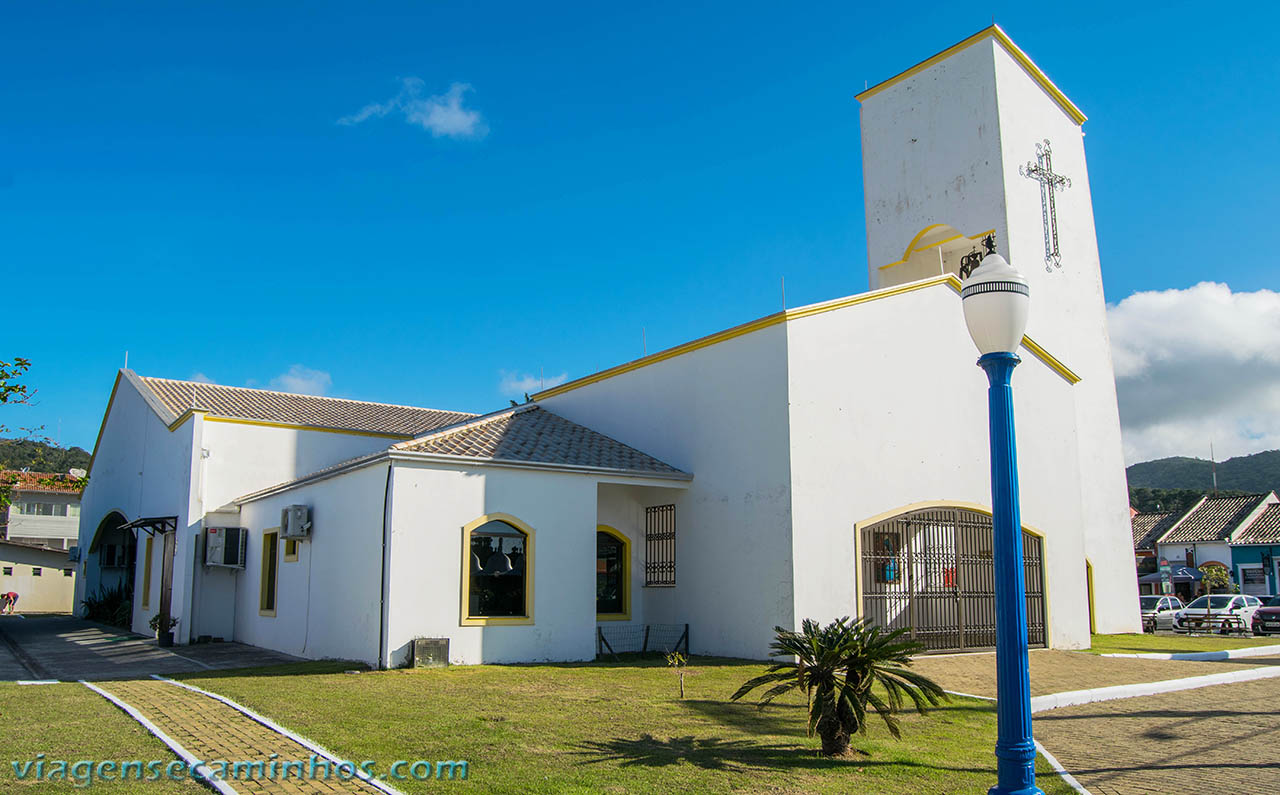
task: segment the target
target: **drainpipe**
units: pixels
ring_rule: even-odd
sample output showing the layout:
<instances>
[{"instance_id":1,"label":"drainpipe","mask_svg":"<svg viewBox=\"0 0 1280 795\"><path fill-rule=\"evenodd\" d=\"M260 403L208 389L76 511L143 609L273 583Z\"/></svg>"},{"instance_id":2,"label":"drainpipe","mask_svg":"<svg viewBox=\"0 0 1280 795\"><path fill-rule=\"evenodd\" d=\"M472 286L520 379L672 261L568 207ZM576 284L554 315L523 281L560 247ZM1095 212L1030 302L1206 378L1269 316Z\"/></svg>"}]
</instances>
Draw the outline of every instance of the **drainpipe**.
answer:
<instances>
[{"instance_id":1,"label":"drainpipe","mask_svg":"<svg viewBox=\"0 0 1280 795\"><path fill-rule=\"evenodd\" d=\"M388 564L387 556L389 544L389 497L392 475L393 462L388 460L383 502L381 564L380 613L379 642L377 652L378 668L383 669L389 668L389 660L386 652L388 615L387 604Z\"/></svg>"}]
</instances>

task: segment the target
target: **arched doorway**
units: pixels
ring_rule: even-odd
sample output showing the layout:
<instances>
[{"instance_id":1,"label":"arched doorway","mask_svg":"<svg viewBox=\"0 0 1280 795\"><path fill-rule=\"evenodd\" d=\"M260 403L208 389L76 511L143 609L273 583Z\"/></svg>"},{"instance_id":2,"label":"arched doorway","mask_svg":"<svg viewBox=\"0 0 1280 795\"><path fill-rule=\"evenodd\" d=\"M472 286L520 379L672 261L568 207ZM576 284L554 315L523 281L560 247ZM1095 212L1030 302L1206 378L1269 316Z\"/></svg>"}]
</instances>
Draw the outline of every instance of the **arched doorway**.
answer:
<instances>
[{"instance_id":1,"label":"arched doorway","mask_svg":"<svg viewBox=\"0 0 1280 795\"><path fill-rule=\"evenodd\" d=\"M996 647L995 595L993 560L993 527L991 515L970 508L938 507L906 512L860 529L860 579L862 614L880 626L891 629L909 627L911 637L923 643L928 651L980 650ZM1022 532L1029 645L1045 647L1047 637L1044 589L1043 539L1024 528Z\"/></svg>"},{"instance_id":2,"label":"arched doorway","mask_svg":"<svg viewBox=\"0 0 1280 795\"><path fill-rule=\"evenodd\" d=\"M117 511L112 511L99 523L88 550L87 565L97 567L97 586L109 589L123 584L132 589L136 567L137 539L134 531L121 529L128 524L127 518Z\"/></svg>"}]
</instances>

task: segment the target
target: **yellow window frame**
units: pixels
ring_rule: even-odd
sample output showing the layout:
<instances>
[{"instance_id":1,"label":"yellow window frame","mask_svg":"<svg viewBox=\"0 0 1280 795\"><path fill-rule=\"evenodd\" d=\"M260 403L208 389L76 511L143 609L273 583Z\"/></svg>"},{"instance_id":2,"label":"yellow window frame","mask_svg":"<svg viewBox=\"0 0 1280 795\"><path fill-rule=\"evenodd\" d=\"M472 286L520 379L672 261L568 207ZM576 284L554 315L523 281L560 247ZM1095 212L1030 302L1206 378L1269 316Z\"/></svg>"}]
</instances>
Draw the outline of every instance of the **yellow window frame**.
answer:
<instances>
[{"instance_id":1,"label":"yellow window frame","mask_svg":"<svg viewBox=\"0 0 1280 795\"><path fill-rule=\"evenodd\" d=\"M153 536L148 535L145 541L144 566L142 594L141 605L143 609L149 609L152 575L153 551Z\"/></svg>"},{"instance_id":2,"label":"yellow window frame","mask_svg":"<svg viewBox=\"0 0 1280 795\"><path fill-rule=\"evenodd\" d=\"M615 528L602 524L597 526L597 532L609 535L620 541L622 548L622 600L623 610L619 613L596 613L596 621L627 621L631 619L631 543L629 538Z\"/></svg>"},{"instance_id":3,"label":"yellow window frame","mask_svg":"<svg viewBox=\"0 0 1280 795\"><path fill-rule=\"evenodd\" d=\"M262 538L262 555L260 567L260 602L259 615L266 617L276 617L278 601L279 569L279 527L270 531L264 532Z\"/></svg>"},{"instance_id":4,"label":"yellow window frame","mask_svg":"<svg viewBox=\"0 0 1280 795\"><path fill-rule=\"evenodd\" d=\"M462 555L461 562L460 626L517 625L534 625L535 537L534 529L514 516L503 513L494 513L480 516L463 526L461 538ZM470 537L472 531L492 521L500 521L510 525L525 535L525 616L493 617L471 616L469 612L470 572L471 566Z\"/></svg>"},{"instance_id":5,"label":"yellow window frame","mask_svg":"<svg viewBox=\"0 0 1280 795\"><path fill-rule=\"evenodd\" d=\"M283 558L284 562L294 562L298 560L299 539L286 538L284 541L284 551Z\"/></svg>"}]
</instances>

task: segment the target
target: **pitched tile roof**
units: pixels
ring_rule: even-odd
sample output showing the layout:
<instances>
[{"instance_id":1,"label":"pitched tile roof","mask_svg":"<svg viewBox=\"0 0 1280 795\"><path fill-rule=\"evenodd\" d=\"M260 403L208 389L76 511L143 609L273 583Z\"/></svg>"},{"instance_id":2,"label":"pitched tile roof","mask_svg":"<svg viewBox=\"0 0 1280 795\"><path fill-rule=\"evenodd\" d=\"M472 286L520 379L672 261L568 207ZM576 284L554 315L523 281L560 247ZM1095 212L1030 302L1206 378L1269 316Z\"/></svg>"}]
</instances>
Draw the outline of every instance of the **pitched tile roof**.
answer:
<instances>
[{"instance_id":1,"label":"pitched tile roof","mask_svg":"<svg viewBox=\"0 0 1280 795\"><path fill-rule=\"evenodd\" d=\"M1172 512L1135 513L1131 518L1133 545L1135 550L1153 548L1157 539L1167 531L1177 520L1182 515Z\"/></svg>"},{"instance_id":2,"label":"pitched tile roof","mask_svg":"<svg viewBox=\"0 0 1280 795\"><path fill-rule=\"evenodd\" d=\"M245 388L141 376L141 381L176 418L191 408L204 409L216 416L389 435L415 436L471 418L474 414L415 407L304 395L268 390Z\"/></svg>"},{"instance_id":3,"label":"pitched tile roof","mask_svg":"<svg viewBox=\"0 0 1280 795\"><path fill-rule=\"evenodd\" d=\"M0 485L12 484L13 491L73 494L80 494L84 487L84 482L65 473L26 472L18 470L1 470L0 475Z\"/></svg>"},{"instance_id":4,"label":"pitched tile roof","mask_svg":"<svg viewBox=\"0 0 1280 795\"><path fill-rule=\"evenodd\" d=\"M1245 529L1238 535L1233 543L1244 544L1280 544L1280 504L1274 504L1269 506Z\"/></svg>"},{"instance_id":5,"label":"pitched tile roof","mask_svg":"<svg viewBox=\"0 0 1280 795\"><path fill-rule=\"evenodd\" d=\"M1240 497L1207 498L1195 508L1175 527L1165 537L1160 539L1161 543L1187 543L1220 541L1225 539L1270 495L1259 494Z\"/></svg>"},{"instance_id":6,"label":"pitched tile roof","mask_svg":"<svg viewBox=\"0 0 1280 795\"><path fill-rule=\"evenodd\" d=\"M686 475L678 469L616 440L559 416L535 404L522 406L483 416L422 437L395 445L393 449L484 459L587 467L666 475Z\"/></svg>"}]
</instances>

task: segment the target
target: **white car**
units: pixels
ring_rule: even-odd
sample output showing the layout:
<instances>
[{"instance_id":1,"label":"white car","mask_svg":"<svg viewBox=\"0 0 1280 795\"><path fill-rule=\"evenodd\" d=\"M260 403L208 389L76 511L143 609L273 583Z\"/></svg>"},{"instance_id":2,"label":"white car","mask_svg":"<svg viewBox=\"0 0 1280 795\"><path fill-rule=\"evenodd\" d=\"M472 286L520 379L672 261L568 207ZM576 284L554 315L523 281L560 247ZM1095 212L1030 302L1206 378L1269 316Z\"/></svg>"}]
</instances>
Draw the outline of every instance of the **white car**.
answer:
<instances>
[{"instance_id":1,"label":"white car","mask_svg":"<svg viewBox=\"0 0 1280 795\"><path fill-rule=\"evenodd\" d=\"M1217 594L1201 596L1194 600L1183 609L1175 612L1172 627L1176 632L1205 631L1216 630L1224 634L1230 631L1244 631L1251 626L1253 614L1262 606L1260 600L1253 596L1243 595Z\"/></svg>"},{"instance_id":2,"label":"white car","mask_svg":"<svg viewBox=\"0 0 1280 795\"><path fill-rule=\"evenodd\" d=\"M1167 595L1145 595L1140 597L1140 611L1143 628L1145 632L1172 629L1174 618L1177 611L1182 610L1185 606L1177 596Z\"/></svg>"}]
</instances>

